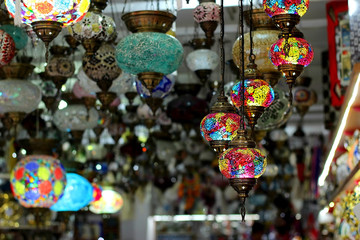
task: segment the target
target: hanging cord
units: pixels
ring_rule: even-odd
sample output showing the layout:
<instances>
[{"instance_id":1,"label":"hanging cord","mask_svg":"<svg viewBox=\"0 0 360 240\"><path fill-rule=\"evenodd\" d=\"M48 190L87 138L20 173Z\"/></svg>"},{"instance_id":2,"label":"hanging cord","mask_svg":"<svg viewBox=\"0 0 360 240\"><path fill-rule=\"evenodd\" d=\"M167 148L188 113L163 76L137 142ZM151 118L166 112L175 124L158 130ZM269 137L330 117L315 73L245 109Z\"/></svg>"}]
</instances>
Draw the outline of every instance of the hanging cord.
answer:
<instances>
[{"instance_id":1,"label":"hanging cord","mask_svg":"<svg viewBox=\"0 0 360 240\"><path fill-rule=\"evenodd\" d=\"M122 16L125 12L126 7L127 3L127 0L125 0L124 3L122 11Z\"/></svg>"},{"instance_id":2,"label":"hanging cord","mask_svg":"<svg viewBox=\"0 0 360 240\"><path fill-rule=\"evenodd\" d=\"M224 91L224 85L225 79L224 81L225 69L225 59L224 40L224 19L223 0L221 0L220 13L220 54L221 71L220 78L220 96L225 96Z\"/></svg>"},{"instance_id":3,"label":"hanging cord","mask_svg":"<svg viewBox=\"0 0 360 240\"><path fill-rule=\"evenodd\" d=\"M240 128L241 130L245 130L245 121L244 123L245 115L245 77L244 72L245 66L244 59L245 61L244 44L244 27L243 20L244 22L243 11L243 0L239 0L239 23L240 29L239 31L241 35L241 44L239 48L240 60L241 64L239 69L240 71L240 75L241 85L240 89L241 93L240 93L242 98L241 101L242 101L241 110L241 121Z\"/></svg>"},{"instance_id":4,"label":"hanging cord","mask_svg":"<svg viewBox=\"0 0 360 240\"><path fill-rule=\"evenodd\" d=\"M250 21L249 20L250 28L250 33L249 31L250 39L250 48L249 61L250 63L254 63L255 61L256 56L255 55L253 52L253 21L252 17L253 11L253 0L250 0L250 15L249 13Z\"/></svg>"}]
</instances>

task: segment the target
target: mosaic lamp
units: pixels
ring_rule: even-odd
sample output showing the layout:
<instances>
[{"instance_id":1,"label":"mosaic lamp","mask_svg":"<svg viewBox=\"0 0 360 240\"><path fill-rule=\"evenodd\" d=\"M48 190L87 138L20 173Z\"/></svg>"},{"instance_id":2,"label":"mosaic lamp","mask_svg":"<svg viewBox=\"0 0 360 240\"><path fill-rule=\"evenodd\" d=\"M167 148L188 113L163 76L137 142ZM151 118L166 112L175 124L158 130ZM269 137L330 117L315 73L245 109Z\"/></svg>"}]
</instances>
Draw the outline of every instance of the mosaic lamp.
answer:
<instances>
[{"instance_id":1,"label":"mosaic lamp","mask_svg":"<svg viewBox=\"0 0 360 240\"><path fill-rule=\"evenodd\" d=\"M235 189L238 194L240 198L241 204L241 214L244 221L245 213L245 201L249 193L256 183L258 178L265 172L267 163L266 157L261 153L259 149L255 148L256 145L255 142L247 138L246 130L241 130L241 128L238 132L236 137L229 143L229 148L219 155L219 168L222 175L229 179L230 185Z\"/></svg>"},{"instance_id":2,"label":"mosaic lamp","mask_svg":"<svg viewBox=\"0 0 360 240\"><path fill-rule=\"evenodd\" d=\"M94 213L97 214L113 214L119 211L123 206L124 201L123 200L122 196L117 192L109 188L105 188L103 189L101 198L97 201L90 204L89 210Z\"/></svg>"},{"instance_id":3,"label":"mosaic lamp","mask_svg":"<svg viewBox=\"0 0 360 240\"><path fill-rule=\"evenodd\" d=\"M286 38L283 37L277 40L271 47L269 52L269 56L273 64L278 67L279 71L281 71L286 78L290 91L290 99L292 103L292 88L297 78L301 73L305 67L309 65L312 61L314 56L313 50L310 44L302 37L302 33L296 31L292 37Z\"/></svg>"},{"instance_id":4,"label":"mosaic lamp","mask_svg":"<svg viewBox=\"0 0 360 240\"><path fill-rule=\"evenodd\" d=\"M9 24L5 24L0 26L0 29L4 31L9 34L14 41L15 43L15 48L18 50L20 50L26 47L28 40L28 36L26 32L23 28Z\"/></svg>"},{"instance_id":5,"label":"mosaic lamp","mask_svg":"<svg viewBox=\"0 0 360 240\"><path fill-rule=\"evenodd\" d=\"M209 49L197 49L188 54L186 58L186 63L188 67L191 71L195 72L202 82L206 81L208 79L206 78L202 78L201 76L201 72L204 71L210 72L206 75L210 75L213 70L215 70L218 65L220 61L218 54L216 52Z\"/></svg>"},{"instance_id":6,"label":"mosaic lamp","mask_svg":"<svg viewBox=\"0 0 360 240\"><path fill-rule=\"evenodd\" d=\"M15 43L11 35L4 30L0 30L0 37L1 41L0 48L1 52L0 53L0 66L3 66L11 62L11 61L15 55Z\"/></svg>"},{"instance_id":7,"label":"mosaic lamp","mask_svg":"<svg viewBox=\"0 0 360 240\"><path fill-rule=\"evenodd\" d=\"M276 27L272 21L264 11L263 9L253 9L251 13L250 10L244 12L244 16L248 25L250 26L250 22L251 20L253 30L252 33L252 38L253 44L252 49L253 53L256 57L256 62L258 69L262 74L265 81L269 83L273 88L277 83L281 76L281 72L279 72L276 66L274 66L269 58L269 51L272 44L278 40L278 36L280 32ZM234 43L232 49L232 57L234 62L239 69L242 66L240 52L242 48L241 36ZM251 51L250 44L250 32L244 33L244 47L245 55L249 56ZM244 64L246 66L250 63L250 59L246 56Z\"/></svg>"},{"instance_id":8,"label":"mosaic lamp","mask_svg":"<svg viewBox=\"0 0 360 240\"><path fill-rule=\"evenodd\" d=\"M309 0L263 0L263 6L265 11L273 20L278 28L282 29L285 33L290 33L294 26L299 22L301 17L305 14L308 9L309 5Z\"/></svg>"},{"instance_id":9,"label":"mosaic lamp","mask_svg":"<svg viewBox=\"0 0 360 240\"><path fill-rule=\"evenodd\" d=\"M19 161L11 172L10 181L12 191L14 196L22 206L27 207L48 208L52 206L62 197L66 184L67 184L66 173L60 161L50 156L42 155L31 155L25 157Z\"/></svg>"},{"instance_id":10,"label":"mosaic lamp","mask_svg":"<svg viewBox=\"0 0 360 240\"><path fill-rule=\"evenodd\" d=\"M91 203L93 203L99 201L101 199L102 195L103 188L99 185L95 183L92 183L93 191L93 198Z\"/></svg>"},{"instance_id":11,"label":"mosaic lamp","mask_svg":"<svg viewBox=\"0 0 360 240\"><path fill-rule=\"evenodd\" d=\"M91 184L88 180L81 176L77 174L73 173L66 173L67 184L63 195L56 204L52 205L51 210L54 211L77 211L89 204L93 199L93 188Z\"/></svg>"},{"instance_id":12,"label":"mosaic lamp","mask_svg":"<svg viewBox=\"0 0 360 240\"><path fill-rule=\"evenodd\" d=\"M58 35L63 27L73 24L82 19L88 10L90 4L90 0L56 0L52 1L34 0L22 0L20 3L20 12L21 22L31 26L39 38L44 42L46 47L48 47L49 43ZM7 9L10 14L15 20L16 25L20 19L18 19L16 12L16 0L6 0L5 3Z\"/></svg>"},{"instance_id":13,"label":"mosaic lamp","mask_svg":"<svg viewBox=\"0 0 360 240\"><path fill-rule=\"evenodd\" d=\"M243 92L244 94L244 103L246 116L249 124L253 131L257 121L262 114L266 108L270 106L274 100L275 96L274 91L270 84L261 79L257 76L252 77L248 75L244 82L244 89L242 88L242 84L243 83L239 82L232 87L231 94L231 99L233 103L236 108L241 109L242 105Z\"/></svg>"},{"instance_id":14,"label":"mosaic lamp","mask_svg":"<svg viewBox=\"0 0 360 240\"><path fill-rule=\"evenodd\" d=\"M214 0L208 0L206 1L201 1L201 3L195 8L193 13L194 19L197 23L199 23L207 38L210 39L214 37L214 32L216 29L220 20L220 5L216 4Z\"/></svg>"},{"instance_id":15,"label":"mosaic lamp","mask_svg":"<svg viewBox=\"0 0 360 240\"><path fill-rule=\"evenodd\" d=\"M137 11L128 13L122 16L127 27L133 34L129 35L121 40L116 47L116 59L119 66L123 71L132 74L137 74L138 78L150 92L157 86L163 77L177 70L183 59L183 48L180 42L175 37L165 34L171 27L176 18L172 13L161 11L153 11L147 10L145 11Z\"/></svg>"}]
</instances>

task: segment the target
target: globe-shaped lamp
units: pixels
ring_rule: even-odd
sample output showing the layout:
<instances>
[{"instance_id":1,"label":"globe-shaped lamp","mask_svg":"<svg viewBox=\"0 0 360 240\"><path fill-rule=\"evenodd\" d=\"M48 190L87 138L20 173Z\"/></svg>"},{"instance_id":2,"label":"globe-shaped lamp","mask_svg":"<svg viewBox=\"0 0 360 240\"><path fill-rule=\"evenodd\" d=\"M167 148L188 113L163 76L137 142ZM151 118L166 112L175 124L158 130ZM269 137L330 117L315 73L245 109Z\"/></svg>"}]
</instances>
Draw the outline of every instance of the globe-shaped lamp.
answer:
<instances>
[{"instance_id":1,"label":"globe-shaped lamp","mask_svg":"<svg viewBox=\"0 0 360 240\"><path fill-rule=\"evenodd\" d=\"M81 131L94 128L98 124L99 115L97 111L93 108L88 111L84 105L76 104L72 104L63 109L56 111L54 115L53 121L55 125L62 131L66 131L68 132L74 130L79 130Z\"/></svg>"},{"instance_id":2,"label":"globe-shaped lamp","mask_svg":"<svg viewBox=\"0 0 360 240\"><path fill-rule=\"evenodd\" d=\"M291 37L287 38L281 38L272 45L269 54L269 56L273 64L282 72L285 77L290 89L290 99L292 103L292 87L295 82L297 77L300 75L304 68L310 64L313 60L314 54L313 50L311 46L306 40L301 37ZM299 36L303 35L300 32Z\"/></svg>"},{"instance_id":3,"label":"globe-shaped lamp","mask_svg":"<svg viewBox=\"0 0 360 240\"><path fill-rule=\"evenodd\" d=\"M52 1L34 0L20 0L21 14L21 21L27 25L31 25L39 38L48 46L51 41L58 35L63 27L73 24L76 22L81 20L87 12L90 5L90 0L56 0ZM16 8L15 0L6 0L5 3L7 9L11 16L16 20L15 16Z\"/></svg>"},{"instance_id":4,"label":"globe-shaped lamp","mask_svg":"<svg viewBox=\"0 0 360 240\"><path fill-rule=\"evenodd\" d=\"M105 188L103 189L101 198L97 201L91 203L89 208L91 212L95 213L96 214L112 214L118 212L123 206L123 199L119 193L111 189Z\"/></svg>"},{"instance_id":5,"label":"globe-shaped lamp","mask_svg":"<svg viewBox=\"0 0 360 240\"><path fill-rule=\"evenodd\" d=\"M15 48L18 50L20 50L26 47L28 40L28 36L26 32L23 28L9 24L4 24L6 25L1 25L0 28L2 30L9 34L14 41L15 43Z\"/></svg>"},{"instance_id":6,"label":"globe-shaped lamp","mask_svg":"<svg viewBox=\"0 0 360 240\"><path fill-rule=\"evenodd\" d=\"M159 83L164 75L167 75L175 71L181 63L183 58L183 49L181 43L175 38L164 33L152 32L139 32L127 36L120 41L116 48L116 59L119 66L125 72L132 74L138 74L138 77L149 91L152 91Z\"/></svg>"},{"instance_id":7,"label":"globe-shaped lamp","mask_svg":"<svg viewBox=\"0 0 360 240\"><path fill-rule=\"evenodd\" d=\"M242 104L243 93L245 93L244 100L244 104L247 118L249 122L248 122L253 131L257 121L267 107L271 105L275 97L273 88L268 83L261 79L246 79L244 82L244 86L245 90L243 90L241 81L239 82L232 87L231 94L231 99L235 107L239 109L241 108Z\"/></svg>"},{"instance_id":8,"label":"globe-shaped lamp","mask_svg":"<svg viewBox=\"0 0 360 240\"><path fill-rule=\"evenodd\" d=\"M93 188L89 181L83 177L77 174L73 173L66 173L67 184L63 196L59 200L59 201L50 208L53 211L77 211L89 204L93 198Z\"/></svg>"},{"instance_id":9,"label":"globe-shaped lamp","mask_svg":"<svg viewBox=\"0 0 360 240\"><path fill-rule=\"evenodd\" d=\"M41 100L41 91L39 87L26 80L21 80L9 79L7 80L0 80L0 113L18 112L25 113L29 113L35 110L38 106Z\"/></svg>"},{"instance_id":10,"label":"globe-shaped lamp","mask_svg":"<svg viewBox=\"0 0 360 240\"><path fill-rule=\"evenodd\" d=\"M193 13L194 19L194 20L200 24L200 26L203 30L204 31L207 38L213 38L214 34L215 29L216 30L218 23L220 20L220 6L213 1L208 1L206 2L202 2L195 8Z\"/></svg>"},{"instance_id":11,"label":"globe-shaped lamp","mask_svg":"<svg viewBox=\"0 0 360 240\"><path fill-rule=\"evenodd\" d=\"M18 200L21 205L25 207L33 207L48 208L57 202L62 197L66 184L67 184L66 173L60 161L50 156L42 155L30 155L32 156L27 156L19 161L11 173L10 182L14 197Z\"/></svg>"},{"instance_id":12,"label":"globe-shaped lamp","mask_svg":"<svg viewBox=\"0 0 360 240\"><path fill-rule=\"evenodd\" d=\"M197 49L188 54L186 58L186 63L188 67L191 71L195 72L202 82L205 82L213 70L215 70L219 63L220 62L219 57L216 52L213 51L209 49ZM204 72L205 70L207 74L205 79L204 79L200 76L202 76L201 72Z\"/></svg>"},{"instance_id":13,"label":"globe-shaped lamp","mask_svg":"<svg viewBox=\"0 0 360 240\"><path fill-rule=\"evenodd\" d=\"M263 6L265 11L274 21L276 26L283 30L284 32L289 33L300 20L300 18L305 14L308 9L309 4L309 0L263 0Z\"/></svg>"}]
</instances>

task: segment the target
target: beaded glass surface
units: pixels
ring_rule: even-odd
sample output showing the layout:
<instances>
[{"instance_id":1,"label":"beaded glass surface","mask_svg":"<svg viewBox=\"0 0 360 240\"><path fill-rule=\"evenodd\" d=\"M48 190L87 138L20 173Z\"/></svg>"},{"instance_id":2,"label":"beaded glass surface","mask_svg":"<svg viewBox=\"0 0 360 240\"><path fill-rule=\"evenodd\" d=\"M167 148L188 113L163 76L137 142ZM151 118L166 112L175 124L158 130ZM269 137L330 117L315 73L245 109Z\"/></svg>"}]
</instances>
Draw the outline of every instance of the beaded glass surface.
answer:
<instances>
[{"instance_id":1,"label":"beaded glass surface","mask_svg":"<svg viewBox=\"0 0 360 240\"><path fill-rule=\"evenodd\" d=\"M82 20L68 27L68 31L73 37L79 41L92 38L102 41L108 41L115 34L116 28L114 20L110 17L102 14L93 12L87 12Z\"/></svg>"},{"instance_id":2,"label":"beaded glass surface","mask_svg":"<svg viewBox=\"0 0 360 240\"><path fill-rule=\"evenodd\" d=\"M304 15L308 9L309 5L309 0L263 0L263 6L266 13L271 17L278 15L285 14L290 14L299 15L300 17Z\"/></svg>"},{"instance_id":3,"label":"beaded glass surface","mask_svg":"<svg viewBox=\"0 0 360 240\"><path fill-rule=\"evenodd\" d=\"M26 32L23 28L9 24L5 24L7 25L2 25L1 24L0 29L6 32L11 36L15 43L15 48L18 50L20 50L26 47L28 40L28 36Z\"/></svg>"},{"instance_id":4,"label":"beaded glass surface","mask_svg":"<svg viewBox=\"0 0 360 240\"><path fill-rule=\"evenodd\" d=\"M252 148L229 148L224 152L220 155L219 162L219 168L221 172L225 177L229 179L236 178L257 178L261 176L265 172L267 163L266 158L258 149Z\"/></svg>"},{"instance_id":5,"label":"beaded glass surface","mask_svg":"<svg viewBox=\"0 0 360 240\"><path fill-rule=\"evenodd\" d=\"M257 68L260 72L265 73L274 72L278 72L277 66L274 66L269 58L269 51L272 44L278 40L278 36L281 31L275 30L254 30L253 33L253 53L256 57ZM232 50L232 56L235 64L239 67L241 66L240 53L241 42L241 38L238 38L233 45ZM245 66L249 65L249 60L248 56L250 55L250 33L245 33L244 38L245 62Z\"/></svg>"},{"instance_id":6,"label":"beaded glass surface","mask_svg":"<svg viewBox=\"0 0 360 240\"><path fill-rule=\"evenodd\" d=\"M245 89L245 106L256 106L269 107L273 101L275 96L273 88L269 84L263 80L259 79L246 79L244 83ZM242 105L242 95L243 91L242 88L242 84L243 83L239 82L233 86L231 92L231 99L233 103L236 108L240 108Z\"/></svg>"},{"instance_id":7,"label":"beaded glass surface","mask_svg":"<svg viewBox=\"0 0 360 240\"><path fill-rule=\"evenodd\" d=\"M59 200L63 194L66 184L66 173L60 161L50 156L40 155L30 155L32 156L27 156L20 160L12 171L10 178L11 187L14 196L23 207L34 207L49 208Z\"/></svg>"},{"instance_id":8,"label":"beaded glass surface","mask_svg":"<svg viewBox=\"0 0 360 240\"><path fill-rule=\"evenodd\" d=\"M83 70L90 79L94 81L112 81L119 77L121 73L121 69L117 65L115 58L115 48L110 44L103 44L96 52L93 56L84 56L82 64Z\"/></svg>"},{"instance_id":9,"label":"beaded glass surface","mask_svg":"<svg viewBox=\"0 0 360 240\"><path fill-rule=\"evenodd\" d=\"M0 113L13 112L22 112L29 113L37 108L41 100L41 91L39 87L26 80L2 80L0 83Z\"/></svg>"},{"instance_id":10,"label":"beaded glass surface","mask_svg":"<svg viewBox=\"0 0 360 240\"><path fill-rule=\"evenodd\" d=\"M46 71L49 76L56 77L65 77L67 78L72 77L75 71L75 66L73 62L69 58L61 56L56 56L52 57L46 67Z\"/></svg>"},{"instance_id":11,"label":"beaded glass surface","mask_svg":"<svg viewBox=\"0 0 360 240\"><path fill-rule=\"evenodd\" d=\"M213 2L205 2L201 3L195 8L193 13L194 19L195 21L199 23L209 21L215 21L219 22L220 20L220 6L217 4Z\"/></svg>"},{"instance_id":12,"label":"beaded glass surface","mask_svg":"<svg viewBox=\"0 0 360 240\"><path fill-rule=\"evenodd\" d=\"M191 71L204 70L215 70L218 65L220 61L218 54L214 51L207 49L200 49L193 51L187 55L186 59L186 63L188 67Z\"/></svg>"},{"instance_id":13,"label":"beaded glass surface","mask_svg":"<svg viewBox=\"0 0 360 240\"><path fill-rule=\"evenodd\" d=\"M6 65L7 64L11 62L11 61L15 55L15 43L10 34L2 30L0 30L0 66Z\"/></svg>"},{"instance_id":14,"label":"beaded glass surface","mask_svg":"<svg viewBox=\"0 0 360 240\"><path fill-rule=\"evenodd\" d=\"M167 75L175 71L181 63L183 58L183 48L180 42L175 38L166 34L153 32L144 32L142 33L136 33L129 35L121 40L116 48L116 59L120 68L124 71L132 74L136 74L146 72L155 72Z\"/></svg>"},{"instance_id":15,"label":"beaded glass surface","mask_svg":"<svg viewBox=\"0 0 360 240\"><path fill-rule=\"evenodd\" d=\"M73 173L66 173L67 184L63 196L59 200L59 201L50 208L53 211L77 211L89 204L93 198L93 188L89 181L83 177L77 174Z\"/></svg>"},{"instance_id":16,"label":"beaded glass surface","mask_svg":"<svg viewBox=\"0 0 360 240\"><path fill-rule=\"evenodd\" d=\"M233 113L210 113L204 117L200 124L200 131L202 136L206 141L223 140L228 141L232 140L240 126L240 115Z\"/></svg>"},{"instance_id":17,"label":"beaded glass surface","mask_svg":"<svg viewBox=\"0 0 360 240\"><path fill-rule=\"evenodd\" d=\"M273 64L276 66L288 64L302 65L306 67L312 62L314 55L313 49L309 43L305 39L301 38L290 37L288 40L288 51L285 50L286 44L286 38L281 38L274 43L271 47L269 52L269 56Z\"/></svg>"},{"instance_id":18,"label":"beaded glass surface","mask_svg":"<svg viewBox=\"0 0 360 240\"><path fill-rule=\"evenodd\" d=\"M98 201L94 202L91 203L89 208L91 212L95 213L96 214L112 214L118 212L123 206L123 199L120 194L113 190L108 189L104 189L102 192L102 196Z\"/></svg>"},{"instance_id":19,"label":"beaded glass surface","mask_svg":"<svg viewBox=\"0 0 360 240\"><path fill-rule=\"evenodd\" d=\"M99 115L97 111L92 107L88 112L84 105L73 104L75 105L70 105L63 109L56 111L54 115L53 121L56 127L62 131L81 130L91 129L95 127L98 123Z\"/></svg>"},{"instance_id":20,"label":"beaded glass surface","mask_svg":"<svg viewBox=\"0 0 360 240\"><path fill-rule=\"evenodd\" d=\"M55 0L51 1L37 0L23 0L20 2L21 6L21 10L22 22L28 25L31 25L31 23L39 21L53 21L63 23L63 27L70 25L76 22L81 20L87 12L90 5L90 0ZM5 0L5 4L8 11L13 18L15 18L15 4L16 0Z\"/></svg>"},{"instance_id":21,"label":"beaded glass surface","mask_svg":"<svg viewBox=\"0 0 360 240\"><path fill-rule=\"evenodd\" d=\"M167 75L169 76L164 76L160 82L153 90L151 94L150 94L149 90L145 88L142 84L140 80L137 79L136 82L136 88L139 95L143 98L147 98L151 97L156 98L164 98L169 94L172 89L174 85L175 81L174 77L171 75Z\"/></svg>"}]
</instances>

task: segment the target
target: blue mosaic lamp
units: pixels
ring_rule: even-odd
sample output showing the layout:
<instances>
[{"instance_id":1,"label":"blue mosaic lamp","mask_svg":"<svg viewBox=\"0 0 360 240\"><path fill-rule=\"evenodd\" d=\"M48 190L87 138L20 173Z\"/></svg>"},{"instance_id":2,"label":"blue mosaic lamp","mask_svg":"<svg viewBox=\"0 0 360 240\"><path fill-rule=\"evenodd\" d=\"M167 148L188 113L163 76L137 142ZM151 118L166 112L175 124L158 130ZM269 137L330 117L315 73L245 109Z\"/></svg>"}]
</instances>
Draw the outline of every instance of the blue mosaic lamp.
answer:
<instances>
[{"instance_id":1,"label":"blue mosaic lamp","mask_svg":"<svg viewBox=\"0 0 360 240\"><path fill-rule=\"evenodd\" d=\"M151 97L156 98L164 98L169 95L169 94L173 87L175 82L174 75L166 75L168 76L164 76L160 82L151 93L142 85L141 81L140 81L136 79L136 88L139 95L143 98L147 98Z\"/></svg>"},{"instance_id":2,"label":"blue mosaic lamp","mask_svg":"<svg viewBox=\"0 0 360 240\"><path fill-rule=\"evenodd\" d=\"M8 24L0 26L0 29L6 32L11 36L15 43L15 48L18 50L20 50L26 47L28 40L28 36L26 32L23 28L15 26L10 24Z\"/></svg>"},{"instance_id":3,"label":"blue mosaic lamp","mask_svg":"<svg viewBox=\"0 0 360 240\"><path fill-rule=\"evenodd\" d=\"M77 174L73 173L66 173L67 184L63 195L50 209L53 211L77 211L86 206L93 200L93 188L91 184L88 180L81 176Z\"/></svg>"},{"instance_id":4,"label":"blue mosaic lamp","mask_svg":"<svg viewBox=\"0 0 360 240\"><path fill-rule=\"evenodd\" d=\"M180 42L175 38L169 35L165 34L170 29L173 22L176 18L173 14L163 11L156 11L147 10L131 12L126 14L122 17L127 27L133 34L129 35L120 41L116 50L116 58L119 66L122 70L131 74L137 74L139 79L143 84L151 93L160 82L164 75L168 75L176 70L183 60L183 48Z\"/></svg>"}]
</instances>

